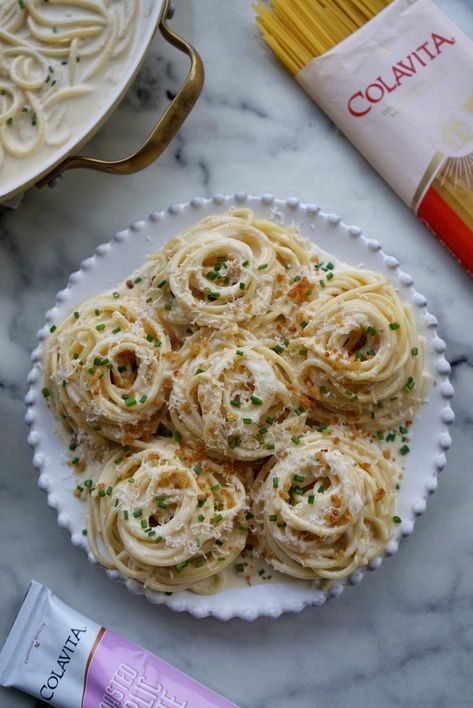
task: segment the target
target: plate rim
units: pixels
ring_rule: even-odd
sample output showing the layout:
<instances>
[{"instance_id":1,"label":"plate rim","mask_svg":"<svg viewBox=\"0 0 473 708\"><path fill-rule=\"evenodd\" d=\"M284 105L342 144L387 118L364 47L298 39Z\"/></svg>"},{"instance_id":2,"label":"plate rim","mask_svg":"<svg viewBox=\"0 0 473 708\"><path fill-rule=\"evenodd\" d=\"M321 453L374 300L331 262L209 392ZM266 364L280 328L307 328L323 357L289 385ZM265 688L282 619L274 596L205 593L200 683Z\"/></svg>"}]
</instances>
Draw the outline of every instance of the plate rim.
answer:
<instances>
[{"instance_id":1,"label":"plate rim","mask_svg":"<svg viewBox=\"0 0 473 708\"><path fill-rule=\"evenodd\" d=\"M211 616L224 621L235 618L251 621L260 616L277 617L284 612L298 613L308 606L322 606L328 599L340 596L348 585L357 585L368 570L377 570L385 558L397 553L400 540L413 532L416 518L425 512L428 498L436 489L438 474L446 467L446 453L452 444L448 428L456 419L450 403L455 392L449 378L451 368L445 356L446 344L438 335L438 319L428 311L426 297L415 290L413 277L401 270L399 259L385 253L378 240L365 237L360 227L346 224L338 214L322 211L317 205L301 202L298 198L278 199L270 194L255 196L244 191L229 195L217 193L209 197L194 197L186 202L171 204L166 211L153 211L146 219L135 221L127 229L116 231L111 240L96 246L95 255L82 261L78 270L70 274L67 286L56 294L55 305L45 313L45 325L37 332L38 344L31 354L32 368L27 377L28 389L25 399L26 410L25 420L29 428L27 441L33 452L33 466L39 473L38 486L48 494L48 505L58 513L57 524L69 531L72 544L84 548L92 565L97 563L88 549L85 537L74 534L69 517L61 512L59 499L55 494L45 469L44 441L37 429L37 402L40 398L42 373L41 366L43 343L70 290L82 275L92 268L95 258L106 256L112 248L118 246L150 223L155 224L189 210L196 215L195 221L209 214L198 216L203 207L240 208L257 204L276 211L283 210L294 219L299 212L312 219L323 218L330 226L342 228L345 237L355 239L363 248L381 255L390 282L389 272L397 274L401 285L409 290L415 304L422 312L424 325L431 332L432 346L431 363L438 381L437 390L443 405L439 406L440 432L434 442L437 452L432 463L432 475L424 490L423 499L413 506L411 518L402 522L382 554L365 567L356 569L348 578L333 582L328 590L312 589L310 597L296 597L296 584L290 584L294 591L292 599L289 592L275 604L265 604L266 587L287 587L284 582L236 589L260 595L258 610L252 606L226 605L215 607L199 604L196 599L221 597L235 589L225 590L212 596L201 596L185 591L169 595L148 590L141 584L123 576L117 571L105 570L108 577L123 583L132 594L142 594L153 604L164 604L178 612L186 611L196 618Z\"/></svg>"}]
</instances>

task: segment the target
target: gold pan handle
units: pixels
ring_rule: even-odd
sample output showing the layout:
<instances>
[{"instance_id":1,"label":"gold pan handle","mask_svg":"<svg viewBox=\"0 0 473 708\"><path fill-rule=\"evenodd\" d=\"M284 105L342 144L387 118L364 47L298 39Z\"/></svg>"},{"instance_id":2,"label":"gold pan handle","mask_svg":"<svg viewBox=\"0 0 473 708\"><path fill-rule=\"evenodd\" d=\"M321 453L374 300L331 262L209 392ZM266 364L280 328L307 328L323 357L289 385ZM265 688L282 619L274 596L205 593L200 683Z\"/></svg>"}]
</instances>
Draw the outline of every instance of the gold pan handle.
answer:
<instances>
[{"instance_id":1,"label":"gold pan handle","mask_svg":"<svg viewBox=\"0 0 473 708\"><path fill-rule=\"evenodd\" d=\"M191 66L185 81L178 92L156 124L151 133L142 145L133 153L119 160L106 160L85 156L69 156L37 183L38 188L44 186L52 181L63 172L69 169L80 168L87 168L111 173L124 175L137 172L147 167L158 158L172 140L190 113L200 94L204 83L204 70L202 61L198 53L187 41L171 30L167 23L170 0L164 0L158 25L161 33L167 41L189 56L191 60Z\"/></svg>"}]
</instances>

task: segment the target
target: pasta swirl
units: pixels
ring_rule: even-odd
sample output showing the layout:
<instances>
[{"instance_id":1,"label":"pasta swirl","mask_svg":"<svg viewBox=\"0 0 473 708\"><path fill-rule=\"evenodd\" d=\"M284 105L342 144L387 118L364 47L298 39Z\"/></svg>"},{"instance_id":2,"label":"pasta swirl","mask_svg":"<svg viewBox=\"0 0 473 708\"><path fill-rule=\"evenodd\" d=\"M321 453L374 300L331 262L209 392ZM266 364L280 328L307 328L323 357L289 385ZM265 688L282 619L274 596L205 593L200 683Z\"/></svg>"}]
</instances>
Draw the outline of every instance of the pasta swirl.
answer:
<instances>
[{"instance_id":1,"label":"pasta swirl","mask_svg":"<svg viewBox=\"0 0 473 708\"><path fill-rule=\"evenodd\" d=\"M290 443L290 438L302 431L306 416L292 368L278 353L261 345L249 332L228 330L219 334L203 329L189 339L177 358L173 386L169 401L170 414L175 427L185 435L191 435L202 440L210 453L241 460L254 460L266 457Z\"/></svg>"},{"instance_id":2,"label":"pasta swirl","mask_svg":"<svg viewBox=\"0 0 473 708\"><path fill-rule=\"evenodd\" d=\"M192 587L197 591L205 592L206 586L215 590L215 581L208 586L203 582L219 573L236 558L245 545L247 531L242 513L245 505L245 491L238 477L219 463L206 459L197 464L193 464L196 458L192 450L184 450L169 440L157 439L148 448L121 459L114 455L105 465L95 488L89 495L88 536L95 556L104 567L117 569L125 575L141 581L151 590L174 591Z\"/></svg>"},{"instance_id":3,"label":"pasta swirl","mask_svg":"<svg viewBox=\"0 0 473 708\"><path fill-rule=\"evenodd\" d=\"M309 324L302 336L290 343L298 373L299 381L304 393L314 401L313 416L316 420L330 421L340 416L347 421L371 429L386 429L412 416L415 406L423 399L428 377L423 373L424 355L424 343L418 336L411 308L402 303L393 288L381 280L374 278L371 285L348 289L318 305L318 300L306 313Z\"/></svg>"},{"instance_id":4,"label":"pasta swirl","mask_svg":"<svg viewBox=\"0 0 473 708\"><path fill-rule=\"evenodd\" d=\"M279 288L278 282L284 279L286 270L309 265L310 255L307 243L295 234L289 233L273 222L255 219L251 210L239 210L219 217L210 217L201 221L196 227L172 240L163 251L158 254L154 279L154 307L168 312L167 318L177 318L178 322L218 328L223 323L230 321L242 323L251 321L254 317L273 319L284 305L278 301L276 292Z\"/></svg>"},{"instance_id":5,"label":"pasta swirl","mask_svg":"<svg viewBox=\"0 0 473 708\"><path fill-rule=\"evenodd\" d=\"M290 449L279 459L269 461L256 480L253 495L254 530L261 543L262 554L277 570L295 577L307 579L339 579L345 577L358 567L365 565L382 551L390 536L395 505L394 487L399 477L399 469L383 457L380 450L362 436L347 436L344 431L335 429L330 436L312 432L302 438L299 445Z\"/></svg>"},{"instance_id":6,"label":"pasta swirl","mask_svg":"<svg viewBox=\"0 0 473 708\"><path fill-rule=\"evenodd\" d=\"M165 400L170 374L169 365L163 354L169 351L169 339L159 323L139 310L133 301L124 297L117 299L110 295L96 298L85 303L65 320L48 341L45 377L50 385L53 405L72 427L93 437L103 437L121 442L129 442L136 438L142 438L156 431L160 410Z\"/></svg>"}]
</instances>

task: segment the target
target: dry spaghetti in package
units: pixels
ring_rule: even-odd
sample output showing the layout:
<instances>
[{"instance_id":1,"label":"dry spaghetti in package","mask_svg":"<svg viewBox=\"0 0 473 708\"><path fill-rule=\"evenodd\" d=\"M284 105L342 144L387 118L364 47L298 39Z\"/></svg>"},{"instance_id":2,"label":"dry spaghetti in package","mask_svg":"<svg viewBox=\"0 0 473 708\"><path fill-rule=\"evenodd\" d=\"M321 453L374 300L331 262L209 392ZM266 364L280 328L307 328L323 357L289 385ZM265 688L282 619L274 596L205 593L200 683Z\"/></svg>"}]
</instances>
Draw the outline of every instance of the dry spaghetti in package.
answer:
<instances>
[{"instance_id":1,"label":"dry spaghetti in package","mask_svg":"<svg viewBox=\"0 0 473 708\"><path fill-rule=\"evenodd\" d=\"M260 1L256 9L264 38L296 79L404 201L469 270L473 273L473 82L473 42L429 0L272 0L272 8Z\"/></svg>"}]
</instances>

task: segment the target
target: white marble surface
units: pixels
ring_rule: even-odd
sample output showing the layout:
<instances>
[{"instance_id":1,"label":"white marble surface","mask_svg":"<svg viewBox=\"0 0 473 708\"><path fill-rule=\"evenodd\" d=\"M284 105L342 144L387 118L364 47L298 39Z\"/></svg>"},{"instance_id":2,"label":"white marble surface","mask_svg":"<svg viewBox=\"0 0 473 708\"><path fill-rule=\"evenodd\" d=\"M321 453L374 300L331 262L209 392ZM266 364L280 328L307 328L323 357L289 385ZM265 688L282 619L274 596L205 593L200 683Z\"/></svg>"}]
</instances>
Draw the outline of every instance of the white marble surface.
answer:
<instances>
[{"instance_id":1,"label":"white marble surface","mask_svg":"<svg viewBox=\"0 0 473 708\"><path fill-rule=\"evenodd\" d=\"M361 708L458 708L472 705L473 625L473 481L471 476L473 413L473 282L414 217L272 58L259 40L249 0L178 0L174 25L200 49L207 71L205 91L183 130L159 162L141 174L123 179L81 171L67 174L59 188L28 193L19 210L0 215L0 504L0 637L3 641L31 577L50 585L64 600L130 639L136 641L245 708L311 708L318 706ZM64 286L68 273L115 231L154 209L198 195L242 190L285 197L294 195L337 213L381 241L386 251L398 256L440 321L440 334L446 339L456 387L454 442L438 491L399 553L340 599L298 615L254 622L199 620L148 604L143 598L132 597L123 586L110 582L101 568L90 566L83 552L71 546L67 533L56 525L56 517L37 486L26 439L23 398L30 351L45 310L53 303L55 292ZM180 81L187 65L158 39L135 85L120 109L90 147L102 153L118 155L144 132ZM469 36L473 36L473 6L465 0L438 0ZM35 706L34 699L0 689L1 707Z\"/></svg>"}]
</instances>

